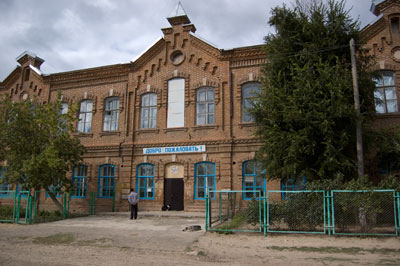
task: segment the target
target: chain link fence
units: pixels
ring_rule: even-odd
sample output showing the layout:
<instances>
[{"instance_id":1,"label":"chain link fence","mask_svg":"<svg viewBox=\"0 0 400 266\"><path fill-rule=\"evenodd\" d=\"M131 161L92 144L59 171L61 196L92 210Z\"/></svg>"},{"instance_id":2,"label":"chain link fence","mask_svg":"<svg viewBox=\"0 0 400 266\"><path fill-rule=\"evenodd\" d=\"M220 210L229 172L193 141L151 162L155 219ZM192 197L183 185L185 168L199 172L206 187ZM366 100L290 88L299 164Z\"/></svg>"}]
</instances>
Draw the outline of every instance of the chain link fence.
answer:
<instances>
[{"instance_id":1,"label":"chain link fence","mask_svg":"<svg viewBox=\"0 0 400 266\"><path fill-rule=\"evenodd\" d=\"M244 191L210 191L206 197L206 230L226 233L231 232L262 232L262 226L263 222L262 217L264 199L260 191L246 191L247 193L251 192L255 195L254 199L250 201L244 201L243 199ZM214 197L210 197L211 194Z\"/></svg>"},{"instance_id":2,"label":"chain link fence","mask_svg":"<svg viewBox=\"0 0 400 266\"><path fill-rule=\"evenodd\" d=\"M296 233L340 235L400 236L400 193L393 190L377 190L371 191L367 190L351 191L343 190L321 191L287 191L277 190L275 191L267 191L265 198L260 191L254 191L256 196L251 200L243 200L242 195L250 191L213 191L208 195L214 195L213 199L207 196L206 201L206 231L233 232L240 231L251 232L278 233Z\"/></svg>"},{"instance_id":3,"label":"chain link fence","mask_svg":"<svg viewBox=\"0 0 400 266\"><path fill-rule=\"evenodd\" d=\"M333 234L352 235L397 235L398 231L398 215L399 207L396 196L397 193L392 190L384 190L366 191L362 190L358 191L352 191L335 190L331 191L332 213Z\"/></svg>"},{"instance_id":4,"label":"chain link fence","mask_svg":"<svg viewBox=\"0 0 400 266\"><path fill-rule=\"evenodd\" d=\"M267 191L267 195L266 228L266 232L289 233L314 233L325 234L327 227L325 197L325 191Z\"/></svg>"}]
</instances>

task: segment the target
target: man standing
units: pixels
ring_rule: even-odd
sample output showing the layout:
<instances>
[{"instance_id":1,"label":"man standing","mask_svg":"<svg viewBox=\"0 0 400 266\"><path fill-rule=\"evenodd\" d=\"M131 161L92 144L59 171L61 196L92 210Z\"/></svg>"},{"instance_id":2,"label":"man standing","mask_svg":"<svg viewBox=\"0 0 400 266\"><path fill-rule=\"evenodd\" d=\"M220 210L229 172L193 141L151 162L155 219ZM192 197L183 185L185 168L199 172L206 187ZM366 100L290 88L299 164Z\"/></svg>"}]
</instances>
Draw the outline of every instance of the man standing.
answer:
<instances>
[{"instance_id":1,"label":"man standing","mask_svg":"<svg viewBox=\"0 0 400 266\"><path fill-rule=\"evenodd\" d=\"M137 214L139 198L137 193L135 192L133 188L132 187L130 194L128 196L128 201L130 205L131 214L130 215L130 219L133 219L133 217L136 221L137 217Z\"/></svg>"}]
</instances>

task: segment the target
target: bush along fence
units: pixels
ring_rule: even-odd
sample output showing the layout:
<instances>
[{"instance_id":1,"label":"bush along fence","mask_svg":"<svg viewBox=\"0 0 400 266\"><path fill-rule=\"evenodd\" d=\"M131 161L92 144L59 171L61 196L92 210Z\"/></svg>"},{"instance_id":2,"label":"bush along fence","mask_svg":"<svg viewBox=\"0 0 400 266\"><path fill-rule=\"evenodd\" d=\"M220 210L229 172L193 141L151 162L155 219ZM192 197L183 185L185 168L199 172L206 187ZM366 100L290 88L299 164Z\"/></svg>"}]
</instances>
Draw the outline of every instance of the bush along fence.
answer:
<instances>
[{"instance_id":1,"label":"bush along fence","mask_svg":"<svg viewBox=\"0 0 400 266\"><path fill-rule=\"evenodd\" d=\"M110 211L114 212L115 206L115 192L110 199L97 199L97 192L88 192L86 197L76 197L74 192L56 192L55 194L58 201L62 207L62 211L59 210L46 191L8 191L0 191L0 222L7 223L32 224L32 223L47 222L70 218L80 216L95 215L97 207L101 207L101 211ZM100 200L101 206L98 206Z\"/></svg>"},{"instance_id":2,"label":"bush along fence","mask_svg":"<svg viewBox=\"0 0 400 266\"><path fill-rule=\"evenodd\" d=\"M259 191L210 191L206 197L206 216L205 227L206 231L213 231L226 233L235 232L263 232L265 236L269 233L289 233L312 234L374 236L400 236L400 193L393 190L338 190L326 191L322 190L312 191L307 190L297 191L287 191L275 190L267 191L264 195ZM252 200L243 200L243 198L248 199L251 194Z\"/></svg>"}]
</instances>

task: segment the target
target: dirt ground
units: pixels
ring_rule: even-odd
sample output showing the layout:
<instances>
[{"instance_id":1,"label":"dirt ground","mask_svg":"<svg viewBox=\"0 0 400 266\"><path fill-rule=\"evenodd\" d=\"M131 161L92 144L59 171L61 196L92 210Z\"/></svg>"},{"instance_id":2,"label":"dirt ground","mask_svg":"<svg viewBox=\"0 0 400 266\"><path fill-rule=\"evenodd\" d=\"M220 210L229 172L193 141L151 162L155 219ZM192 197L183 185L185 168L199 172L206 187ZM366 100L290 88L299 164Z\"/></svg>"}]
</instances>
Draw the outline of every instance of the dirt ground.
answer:
<instances>
[{"instance_id":1,"label":"dirt ground","mask_svg":"<svg viewBox=\"0 0 400 266\"><path fill-rule=\"evenodd\" d=\"M49 266L58 265L62 266L83 265L107 266L120 265L289 265L400 265L400 238L370 238L297 235L269 235L265 237L261 234L236 234L226 235L201 231L194 232L182 231L185 227L199 224L204 230L204 218L179 216L162 217L158 215L141 215L138 220L128 220L128 213L116 215L107 214L65 220L51 223L30 225L0 224L0 266L7 266Z\"/></svg>"}]
</instances>

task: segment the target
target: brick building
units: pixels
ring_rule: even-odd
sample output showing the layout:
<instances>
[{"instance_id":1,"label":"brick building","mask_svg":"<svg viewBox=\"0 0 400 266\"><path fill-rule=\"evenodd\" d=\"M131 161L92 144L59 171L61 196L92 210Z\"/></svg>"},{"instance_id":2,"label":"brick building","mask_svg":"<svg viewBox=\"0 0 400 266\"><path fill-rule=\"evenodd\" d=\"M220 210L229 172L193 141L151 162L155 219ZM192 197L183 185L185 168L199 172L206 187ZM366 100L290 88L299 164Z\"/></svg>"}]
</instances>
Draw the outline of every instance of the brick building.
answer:
<instances>
[{"instance_id":1,"label":"brick building","mask_svg":"<svg viewBox=\"0 0 400 266\"><path fill-rule=\"evenodd\" d=\"M16 59L20 65L0 84L0 93L8 93L13 100L26 100L36 95L41 102L54 101L60 91L64 111L73 103L79 104L79 121L76 126L76 136L87 149L82 164L72 171L71 177L78 190L73 195L75 205L87 205L89 192L96 192L98 210L109 210L114 194L116 210L127 210L126 196L131 188L135 188L141 199L140 210L160 210L164 204L170 204L174 210L203 211L206 189L229 190L280 190L282 185L277 181L266 181L257 174L265 172L252 160L261 144L253 135L255 129L253 119L245 107L251 106L251 96L260 89L259 77L261 65L266 61L260 45L226 50L220 50L194 34L196 30L180 4L168 18L171 27L162 29L163 35L159 40L135 60L129 63L45 75L39 69L44 60L32 53L25 52ZM381 90L387 92L376 96L382 97L384 103L377 106L378 122L384 124L397 124L399 120L397 89L400 54L399 36L400 0L374 1L371 11L378 16L378 20L363 30L369 46L378 59L377 67L385 78ZM286 185L290 188L303 185L303 180L298 180ZM250 192L240 195L249 200L254 193Z\"/></svg>"}]
</instances>

